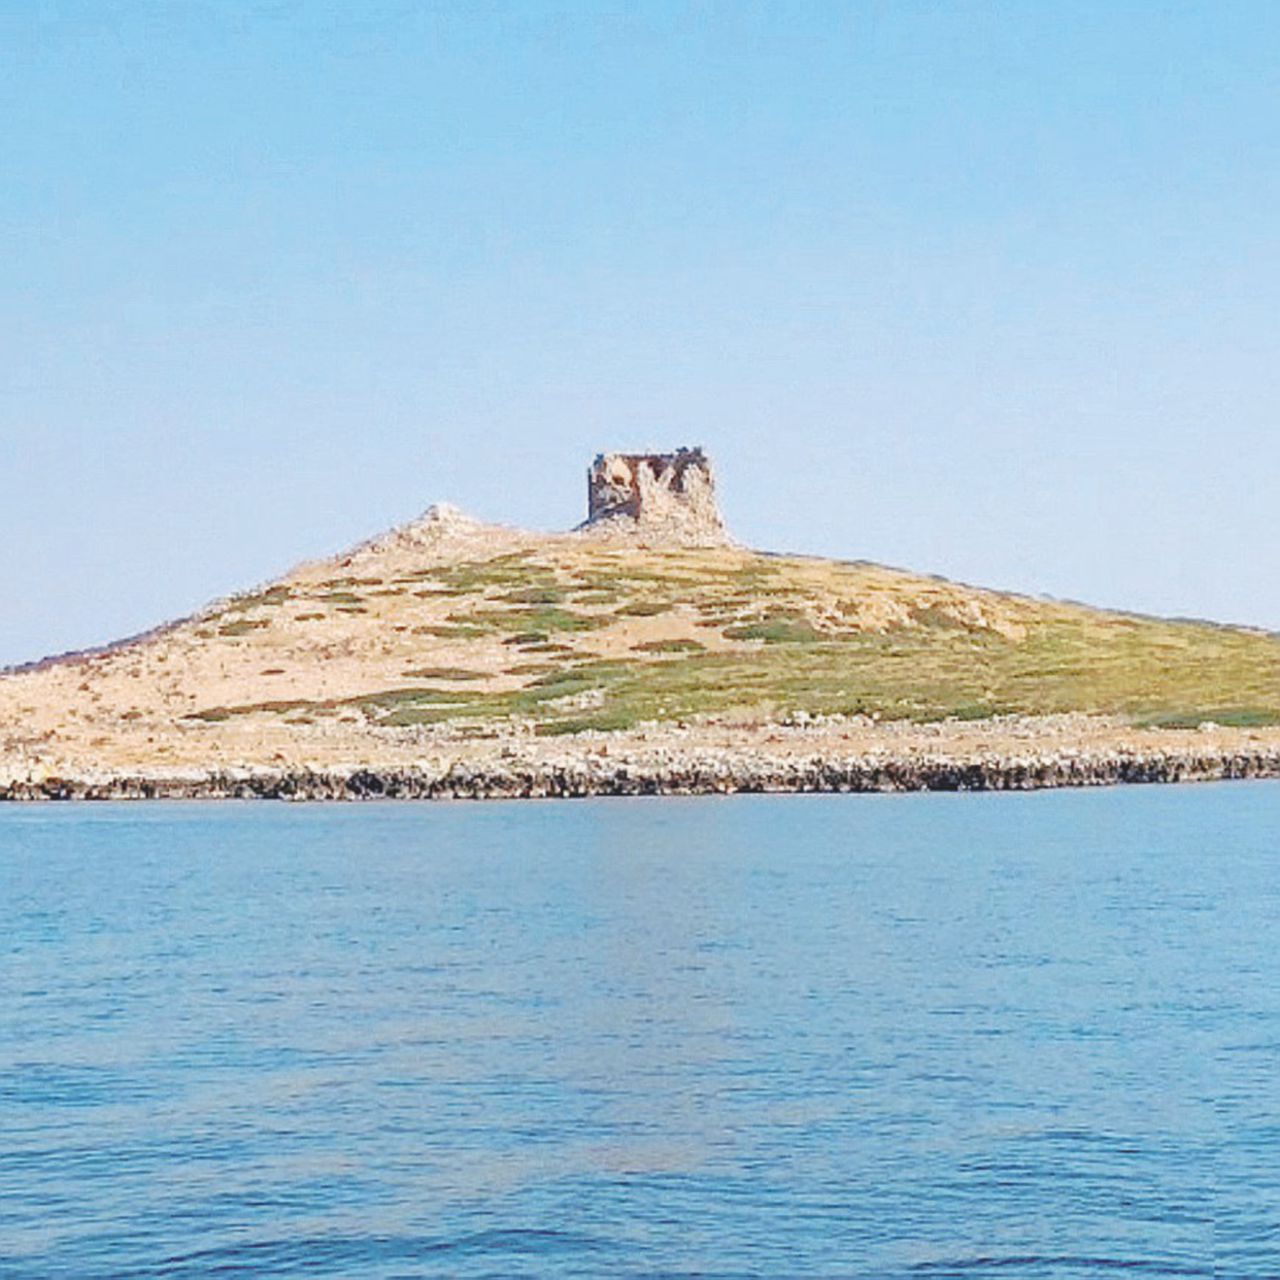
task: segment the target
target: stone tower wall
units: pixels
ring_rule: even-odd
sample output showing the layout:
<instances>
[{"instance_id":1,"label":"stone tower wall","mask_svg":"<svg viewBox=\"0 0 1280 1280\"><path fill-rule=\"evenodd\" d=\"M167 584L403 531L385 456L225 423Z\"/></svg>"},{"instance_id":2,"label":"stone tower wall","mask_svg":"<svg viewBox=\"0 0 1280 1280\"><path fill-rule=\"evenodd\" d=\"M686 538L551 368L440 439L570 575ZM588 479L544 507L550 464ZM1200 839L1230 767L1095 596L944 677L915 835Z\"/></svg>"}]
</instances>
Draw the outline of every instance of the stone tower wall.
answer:
<instances>
[{"instance_id":1,"label":"stone tower wall","mask_svg":"<svg viewBox=\"0 0 1280 1280\"><path fill-rule=\"evenodd\" d=\"M598 455L588 472L588 519L582 529L680 545L724 545L730 541L717 505L714 476L710 460L701 448L682 448L672 453L611 453Z\"/></svg>"}]
</instances>

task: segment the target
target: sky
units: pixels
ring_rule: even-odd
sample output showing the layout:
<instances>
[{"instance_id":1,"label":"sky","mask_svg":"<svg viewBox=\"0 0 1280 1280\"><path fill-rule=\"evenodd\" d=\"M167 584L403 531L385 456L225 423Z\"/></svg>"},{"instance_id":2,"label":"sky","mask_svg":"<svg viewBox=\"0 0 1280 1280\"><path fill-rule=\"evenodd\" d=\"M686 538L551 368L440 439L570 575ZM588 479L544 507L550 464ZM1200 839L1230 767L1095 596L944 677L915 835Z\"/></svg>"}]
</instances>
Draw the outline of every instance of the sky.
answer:
<instances>
[{"instance_id":1,"label":"sky","mask_svg":"<svg viewBox=\"0 0 1280 1280\"><path fill-rule=\"evenodd\" d=\"M586 466L597 451L704 445L715 459L728 524L748 544L912 567L974 583L1149 612L1280 626L1280 545L1274 515L1280 452L1280 4L1226 0L829 3L405 0L142 3L0 0L0 665L125 636L369 536L445 499L484 519L564 529L584 515Z\"/></svg>"}]
</instances>

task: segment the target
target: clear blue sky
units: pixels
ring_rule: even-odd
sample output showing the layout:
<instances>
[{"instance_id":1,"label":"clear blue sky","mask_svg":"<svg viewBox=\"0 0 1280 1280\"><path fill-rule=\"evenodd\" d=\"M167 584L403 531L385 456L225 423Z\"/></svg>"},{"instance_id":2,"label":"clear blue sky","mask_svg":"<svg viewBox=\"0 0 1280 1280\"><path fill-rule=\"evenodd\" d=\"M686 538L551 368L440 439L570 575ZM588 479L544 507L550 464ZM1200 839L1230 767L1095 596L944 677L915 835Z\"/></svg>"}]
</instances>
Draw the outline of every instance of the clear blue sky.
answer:
<instances>
[{"instance_id":1,"label":"clear blue sky","mask_svg":"<svg viewBox=\"0 0 1280 1280\"><path fill-rule=\"evenodd\" d=\"M1280 3L1164 0L1046 3L463 2L68 3L0 0L0 663L104 640L180 613L450 500L488 519L563 528L582 515L585 466L596 449L704 443L717 458L730 525L754 545L879 560L987 584L1172 614L1206 615L1280 627L1280 547L1275 516L1280 456Z\"/></svg>"}]
</instances>

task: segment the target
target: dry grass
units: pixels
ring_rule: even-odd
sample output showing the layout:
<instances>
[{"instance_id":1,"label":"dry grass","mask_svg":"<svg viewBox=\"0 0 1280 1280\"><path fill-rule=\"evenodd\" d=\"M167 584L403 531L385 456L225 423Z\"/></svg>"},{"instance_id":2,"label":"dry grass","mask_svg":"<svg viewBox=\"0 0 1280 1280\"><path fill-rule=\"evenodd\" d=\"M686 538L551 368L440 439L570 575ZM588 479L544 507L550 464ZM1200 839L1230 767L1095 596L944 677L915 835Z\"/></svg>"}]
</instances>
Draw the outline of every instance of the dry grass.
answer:
<instances>
[{"instance_id":1,"label":"dry grass","mask_svg":"<svg viewBox=\"0 0 1280 1280\"><path fill-rule=\"evenodd\" d=\"M365 609L358 632L342 637L348 649L373 640L397 622L401 678L467 683L465 690L422 683L379 683L371 662L365 688L343 697L255 700L195 709L204 719L304 711L309 718L353 708L382 726L527 718L549 733L703 716L772 718L800 711L921 721L1077 711L1121 715L1140 725L1280 724L1280 642L1273 635L1206 624L1142 618L986 591L876 566L742 552L622 548L551 538L513 552L421 566L394 579L418 584L417 593L355 595L351 589L380 579L322 579L238 601L218 632L279 653L290 641L285 602ZM534 652L553 662L511 664L512 652ZM468 646L465 668L453 661L460 641Z\"/></svg>"}]
</instances>

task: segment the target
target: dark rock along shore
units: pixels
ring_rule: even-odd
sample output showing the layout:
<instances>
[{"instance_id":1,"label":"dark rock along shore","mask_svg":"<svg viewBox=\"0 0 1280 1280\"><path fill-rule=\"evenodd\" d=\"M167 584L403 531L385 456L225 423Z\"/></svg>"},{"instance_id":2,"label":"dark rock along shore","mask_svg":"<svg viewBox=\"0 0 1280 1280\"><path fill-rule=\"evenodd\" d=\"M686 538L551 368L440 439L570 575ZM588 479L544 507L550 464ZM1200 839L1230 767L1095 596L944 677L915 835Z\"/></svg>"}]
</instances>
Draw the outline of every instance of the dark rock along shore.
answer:
<instances>
[{"instance_id":1,"label":"dark rock along shore","mask_svg":"<svg viewBox=\"0 0 1280 1280\"><path fill-rule=\"evenodd\" d=\"M813 758L793 761L727 761L723 758L690 759L659 769L593 758L570 764L508 768L454 765L438 774L423 769L283 770L224 771L195 776L119 776L101 780L49 779L16 782L0 789L0 801L190 799L256 799L304 801L562 798L757 793L872 793L926 791L1024 791L1050 788L1280 778L1280 750L1225 754L1209 752L1130 753L957 762L940 759L886 760Z\"/></svg>"}]
</instances>

